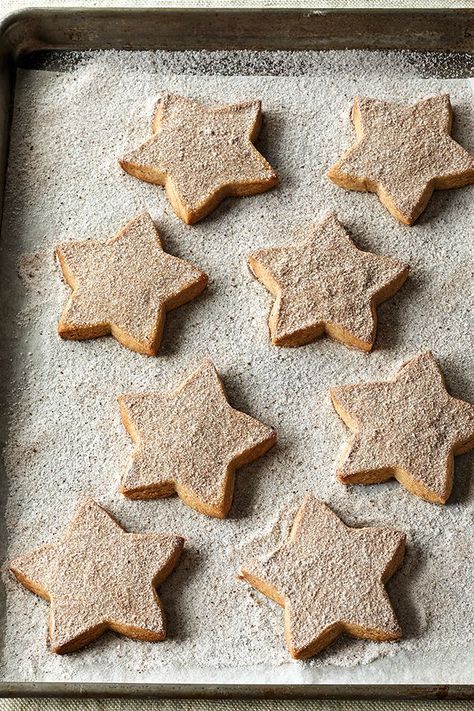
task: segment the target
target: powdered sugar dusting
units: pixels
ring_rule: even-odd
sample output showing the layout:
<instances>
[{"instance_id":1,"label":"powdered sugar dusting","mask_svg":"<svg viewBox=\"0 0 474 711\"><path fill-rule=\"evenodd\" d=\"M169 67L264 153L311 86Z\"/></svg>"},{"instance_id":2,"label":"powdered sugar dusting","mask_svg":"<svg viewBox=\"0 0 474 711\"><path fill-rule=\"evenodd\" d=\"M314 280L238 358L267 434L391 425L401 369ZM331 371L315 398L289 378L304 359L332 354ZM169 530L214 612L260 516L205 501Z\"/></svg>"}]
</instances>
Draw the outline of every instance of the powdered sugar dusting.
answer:
<instances>
[{"instance_id":1,"label":"powdered sugar dusting","mask_svg":"<svg viewBox=\"0 0 474 711\"><path fill-rule=\"evenodd\" d=\"M406 224L412 224L422 211L432 192L432 186L443 188L454 188L474 183L474 157L450 137L451 117L451 108L448 94L424 99L408 106L361 97L356 97L352 114L353 121L357 132L357 140L331 169L329 175L337 184L354 189L376 190L385 206L399 219Z\"/></svg>"},{"instance_id":2,"label":"powdered sugar dusting","mask_svg":"<svg viewBox=\"0 0 474 711\"><path fill-rule=\"evenodd\" d=\"M166 309L185 303L205 288L207 276L191 264L166 253L161 248L159 236L149 215L143 213L127 223L114 237L107 241L85 241L64 243L56 247L56 254L73 291L61 318L61 335L74 338L89 338L93 333L105 335L112 329L118 329L123 340L139 352L157 354Z\"/></svg>"},{"instance_id":3,"label":"powdered sugar dusting","mask_svg":"<svg viewBox=\"0 0 474 711\"><path fill-rule=\"evenodd\" d=\"M304 241L283 247L264 249L250 255L249 264L258 277L258 269L253 268L255 264L263 269L261 281L280 296L275 301L269 323L273 342L284 345L295 344L300 345L314 339L316 332L326 329L330 333L330 325L339 330L339 338L351 343L351 339L368 351L375 337L375 322L370 306L384 300L401 286L408 272L408 267L388 257L369 253L356 249L345 229L334 214L329 213L322 221L309 229Z\"/></svg>"},{"instance_id":4,"label":"powdered sugar dusting","mask_svg":"<svg viewBox=\"0 0 474 711\"><path fill-rule=\"evenodd\" d=\"M393 530L373 527L353 529L347 528L332 511L312 495L307 494L302 501L297 515L294 520L290 536L281 547L263 560L256 559L245 562L241 573L255 588L276 599L286 607L285 624L287 641L293 654L300 658L307 657L326 646L332 634L336 638L345 627L354 628L357 635L380 639L397 639L400 635L400 628L382 585L387 581L402 561L405 544L405 534Z\"/></svg>"},{"instance_id":5,"label":"powdered sugar dusting","mask_svg":"<svg viewBox=\"0 0 474 711\"><path fill-rule=\"evenodd\" d=\"M450 648L474 637L472 589L473 520L472 454L456 459L454 492L447 506L440 507L418 500L394 482L376 486L346 488L335 478L335 461L348 433L331 408L327 391L332 385L386 379L418 351L431 348L441 363L451 394L474 401L474 351L471 338L473 187L435 193L419 221L411 229L394 221L374 195L346 192L326 179L327 170L354 138L349 112L356 94L409 103L427 95L449 92L454 110L453 137L473 153L474 107L469 81L422 77L409 57L353 52L298 55L300 73L293 71L295 56L278 53L269 77L257 55L228 60L217 56L212 75L210 55L189 55L190 71L181 74L186 59L123 52L98 54L65 71L19 71L0 258L3 438L6 442L3 464L9 487L3 514L9 541L3 557L12 557L60 536L82 497L88 494L108 508L128 530L177 533L187 538L185 551L174 575L159 588L168 619L169 640L154 645L106 635L81 653L59 658L46 649L46 605L6 575L6 620L2 679L152 681L176 672L189 675L191 668L231 670L230 682L248 665L278 682L288 656L282 636L282 610L234 577L245 557L239 546L270 528L278 512L309 489L325 502L349 525L375 525L407 532L406 561L387 586L404 636L398 644L342 640L310 662L290 664L301 677L319 681L335 667L353 680L358 670L344 668L391 654L390 669L413 679L416 655L441 648L444 663ZM117 490L132 447L119 419L116 397L121 392L168 390L196 366L209 354L222 375L231 404L276 429L279 443L266 455L237 474L234 503L229 520L211 520L184 506L177 498L147 502L126 500ZM293 231L315 222L325 209L333 209L363 249L392 256L412 267L404 288L379 308L379 337L371 355L350 350L324 337L299 349L278 349L268 339L267 318L272 299L247 270L247 255L260 248L291 243ZM56 334L56 323L68 291L53 263L54 245L74 239L106 238L146 208L156 220L165 251L195 263L211 277L202 297L176 310L166 326L159 356L150 359L128 351L109 337L94 341L62 342ZM212 105L262 99L264 124L256 146L280 175L281 186L259 196L226 200L203 222L188 228L173 214L161 188L138 181L122 172L116 159L148 138L155 99L166 89ZM364 678L377 668L380 659L364 669Z\"/></svg>"},{"instance_id":6,"label":"powdered sugar dusting","mask_svg":"<svg viewBox=\"0 0 474 711\"><path fill-rule=\"evenodd\" d=\"M443 503L448 499L451 489L451 456L461 451L468 451L474 443L474 405L451 397L446 390L441 371L430 352L416 356L405 364L390 381L349 385L331 389L331 397L337 411L352 430L361 433L349 441L347 451L338 466L339 474L346 482L383 480L383 471L397 468L406 473L405 485L410 490L428 500Z\"/></svg>"},{"instance_id":7,"label":"powdered sugar dusting","mask_svg":"<svg viewBox=\"0 0 474 711\"><path fill-rule=\"evenodd\" d=\"M153 498L160 494L176 491L189 504L207 514L225 516L232 500L232 483L234 470L239 463L253 461L266 452L275 441L275 434L272 429L245 414L229 407L220 379L211 361L207 360L172 392L154 392L119 396L122 418L135 443L135 447L130 467L121 483L121 490L136 498Z\"/></svg>"},{"instance_id":8,"label":"powdered sugar dusting","mask_svg":"<svg viewBox=\"0 0 474 711\"><path fill-rule=\"evenodd\" d=\"M198 213L208 213L217 193L238 195L245 188L249 194L261 192L275 184L277 178L272 168L253 146L251 142L260 122L260 102L249 102L215 108L207 107L188 98L165 93L160 99L153 120L153 136L143 145L124 156L119 162L125 170L136 177L147 180L155 184L166 184L168 193L173 192L175 209L179 203L178 214L187 216L186 223L195 222Z\"/></svg>"},{"instance_id":9,"label":"powdered sugar dusting","mask_svg":"<svg viewBox=\"0 0 474 711\"><path fill-rule=\"evenodd\" d=\"M184 541L180 537L150 533L138 535L125 533L117 522L89 496L81 503L61 539L19 556L10 565L13 572L29 589L36 590L50 601L50 644L55 651L83 646L82 640L92 640L108 627L123 630L127 634L157 641L164 639L166 626L162 610L152 586L167 577L179 558Z\"/></svg>"}]
</instances>

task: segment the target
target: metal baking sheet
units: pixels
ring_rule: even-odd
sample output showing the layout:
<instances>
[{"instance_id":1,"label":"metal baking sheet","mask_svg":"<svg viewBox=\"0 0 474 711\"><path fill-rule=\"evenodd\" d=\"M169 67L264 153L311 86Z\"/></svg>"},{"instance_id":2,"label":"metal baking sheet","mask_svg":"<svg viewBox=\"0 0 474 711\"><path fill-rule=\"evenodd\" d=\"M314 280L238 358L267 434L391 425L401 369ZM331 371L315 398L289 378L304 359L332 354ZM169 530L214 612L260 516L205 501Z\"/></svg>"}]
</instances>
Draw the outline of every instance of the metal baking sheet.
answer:
<instances>
[{"instance_id":1,"label":"metal baking sheet","mask_svg":"<svg viewBox=\"0 0 474 711\"><path fill-rule=\"evenodd\" d=\"M53 66L60 66L60 56L50 53L95 49L150 49L183 50L189 49L230 50L248 49L264 51L314 49L407 49L416 52L438 52L438 73L450 77L474 77L474 11L336 11L332 12L236 10L104 10L46 11L37 10L18 13L7 18L0 29L0 193L3 197L11 111L17 65L33 67L44 62L46 54ZM370 664L348 668L326 667L305 671L290 664L279 667L277 680L272 669L189 669L157 670L151 683L121 684L109 679L92 678L86 682L34 681L18 683L13 679L0 681L0 692L5 695L37 694L50 695L86 694L91 695L221 696L266 696L277 697L300 696L400 696L474 696L465 660L474 657L472 645L411 655L397 664L397 675L394 679L392 658L378 659ZM6 481L2 475L0 494L3 503L6 496ZM8 378L2 382L2 388L8 388ZM1 439L6 434L2 423ZM4 602L0 597L0 614Z\"/></svg>"}]
</instances>

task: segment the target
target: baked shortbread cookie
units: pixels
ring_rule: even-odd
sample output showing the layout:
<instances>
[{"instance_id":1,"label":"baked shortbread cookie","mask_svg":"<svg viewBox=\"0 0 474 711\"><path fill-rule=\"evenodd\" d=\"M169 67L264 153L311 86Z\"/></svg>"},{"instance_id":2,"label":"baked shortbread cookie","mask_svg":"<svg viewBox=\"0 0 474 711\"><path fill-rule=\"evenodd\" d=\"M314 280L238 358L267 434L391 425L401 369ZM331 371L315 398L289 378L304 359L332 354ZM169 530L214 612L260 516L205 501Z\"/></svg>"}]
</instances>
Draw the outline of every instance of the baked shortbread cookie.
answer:
<instances>
[{"instance_id":1,"label":"baked shortbread cookie","mask_svg":"<svg viewBox=\"0 0 474 711\"><path fill-rule=\"evenodd\" d=\"M305 240L289 246L262 249L250 255L248 259L250 269L275 297L269 320L270 335L273 343L282 346L299 346L310 342L325 332L334 339L351 346L370 352L375 340L377 319L376 306L391 296L401 287L408 274L408 267L397 260L362 251L355 247L348 234L335 215L331 213L309 229Z\"/></svg>"},{"instance_id":2,"label":"baked shortbread cookie","mask_svg":"<svg viewBox=\"0 0 474 711\"><path fill-rule=\"evenodd\" d=\"M88 339L111 334L123 345L132 350L146 355L156 355L161 341L166 312L188 302L202 292L208 283L207 275L189 262L164 252L155 226L148 213L143 213L126 224L113 239L103 242L93 240L65 243L56 247L56 254L66 281L73 290L66 304L58 324L58 333L64 339Z\"/></svg>"},{"instance_id":3,"label":"baked shortbread cookie","mask_svg":"<svg viewBox=\"0 0 474 711\"><path fill-rule=\"evenodd\" d=\"M274 546L267 554L245 563L240 574L257 590L284 607L285 638L290 654L296 659L303 659L317 654L343 633L356 637L374 640L396 640L402 635L384 585L402 563L405 547L405 534L386 528L349 528L324 504L308 493L304 499L294 519L289 537L275 550Z\"/></svg>"},{"instance_id":4,"label":"baked shortbread cookie","mask_svg":"<svg viewBox=\"0 0 474 711\"><path fill-rule=\"evenodd\" d=\"M199 368L173 391L121 395L118 399L122 420L135 445L129 469L122 479L120 491L128 497L138 499L165 497L176 493L188 506L210 516L225 518L232 503L235 470L263 455L276 441L276 431L253 418L231 407L227 400L222 382L212 362L207 358Z\"/></svg>"},{"instance_id":5,"label":"baked shortbread cookie","mask_svg":"<svg viewBox=\"0 0 474 711\"><path fill-rule=\"evenodd\" d=\"M343 386L331 388L330 393L335 410L354 434L345 449L337 469L338 478L344 483L374 484L395 477L408 491L430 502L444 504L450 496L453 481L454 455L463 453L474 447L474 406L449 395L439 366L430 352L423 352L405 363L392 380Z\"/></svg>"},{"instance_id":6,"label":"baked shortbread cookie","mask_svg":"<svg viewBox=\"0 0 474 711\"><path fill-rule=\"evenodd\" d=\"M227 196L245 196L264 192L277 184L278 179L274 170L253 145L262 125L261 101L250 101L214 108L210 108L188 98L168 93L164 93L157 106L152 123L153 136L144 144L118 161L126 172L141 180L164 186L169 200L175 212L185 223L192 224L204 218Z\"/></svg>"},{"instance_id":7,"label":"baked shortbread cookie","mask_svg":"<svg viewBox=\"0 0 474 711\"><path fill-rule=\"evenodd\" d=\"M451 138L452 110L449 95L440 95L419 101L413 105L403 105L362 97L355 97L352 114L357 140L330 169L328 177L342 187L353 190L374 192L393 216L403 223L411 225L423 211L435 189L457 188L474 183L474 157Z\"/></svg>"},{"instance_id":8,"label":"baked shortbread cookie","mask_svg":"<svg viewBox=\"0 0 474 711\"><path fill-rule=\"evenodd\" d=\"M86 498L81 504L62 538L57 543L47 544L10 562L9 567L18 580L28 589L50 602L49 630L51 650L60 654L74 651L94 640L108 629L135 639L160 642L166 635L165 617L155 588L169 576L180 556L185 541L181 536L149 533L126 533L109 513L90 498Z\"/></svg>"}]
</instances>

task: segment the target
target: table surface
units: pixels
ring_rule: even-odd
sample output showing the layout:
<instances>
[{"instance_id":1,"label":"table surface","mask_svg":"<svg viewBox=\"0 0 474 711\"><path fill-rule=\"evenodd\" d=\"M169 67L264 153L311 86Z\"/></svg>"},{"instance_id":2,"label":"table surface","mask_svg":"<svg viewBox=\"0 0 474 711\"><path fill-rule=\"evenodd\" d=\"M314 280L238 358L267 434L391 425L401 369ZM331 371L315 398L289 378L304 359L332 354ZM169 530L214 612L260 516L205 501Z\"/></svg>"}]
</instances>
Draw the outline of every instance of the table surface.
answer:
<instances>
[{"instance_id":1,"label":"table surface","mask_svg":"<svg viewBox=\"0 0 474 711\"><path fill-rule=\"evenodd\" d=\"M376 701L330 700L299 701L295 700L280 701L272 700L255 701L251 700L241 701L237 700L215 701L174 699L170 700L116 700L46 699L42 701L27 699L0 699L0 711L32 711L40 708L44 711L304 711L447 711L472 711L474 704L468 701L429 701L409 700L405 701L387 700Z\"/></svg>"},{"instance_id":2,"label":"table surface","mask_svg":"<svg viewBox=\"0 0 474 711\"><path fill-rule=\"evenodd\" d=\"M32 711L40 706L46 711L75 711L79 709L86 711L145 711L152 709L162 709L168 711L207 711L216 707L228 711L249 711L254 708L263 711L299 711L304 708L315 711L396 711L409 708L415 711L438 711L442 708L452 711L466 711L474 708L474 701L394 701L332 701L328 700L300 701L276 701L272 700L252 701L229 700L225 701L185 700L113 700L47 699L41 701L30 699L2 699L0 703L0 711ZM296 0L289 2L278 0L268 0L261 2L250 0L175 0L171 2L152 0L78 0L2 0L0 10L0 19L10 13L28 7L46 7L53 8L85 6L90 7L230 7L284 8L288 7L311 8L403 8L407 9L438 8L474 8L474 0L383 0L378 2L346 0Z\"/></svg>"},{"instance_id":3,"label":"table surface","mask_svg":"<svg viewBox=\"0 0 474 711\"><path fill-rule=\"evenodd\" d=\"M53 8L70 7L152 7L174 7L185 8L189 7L236 8L309 8L313 9L324 8L391 8L418 9L429 8L433 9L454 8L474 8L474 0L381 0L377 2L368 0L294 0L290 3L285 0L213 0L169 0L98 0L3 0L0 4L0 17L16 10L28 7L49 7Z\"/></svg>"}]
</instances>

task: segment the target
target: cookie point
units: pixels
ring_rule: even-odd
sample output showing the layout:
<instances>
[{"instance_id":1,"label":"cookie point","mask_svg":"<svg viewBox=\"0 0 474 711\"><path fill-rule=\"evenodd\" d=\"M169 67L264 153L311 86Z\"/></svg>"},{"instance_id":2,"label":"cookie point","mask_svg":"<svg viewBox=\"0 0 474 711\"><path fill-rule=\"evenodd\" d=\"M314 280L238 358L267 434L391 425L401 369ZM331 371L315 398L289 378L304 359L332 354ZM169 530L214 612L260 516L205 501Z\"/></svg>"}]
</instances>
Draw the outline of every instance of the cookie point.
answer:
<instances>
[{"instance_id":1,"label":"cookie point","mask_svg":"<svg viewBox=\"0 0 474 711\"><path fill-rule=\"evenodd\" d=\"M128 169L130 165L130 157L128 154L123 157L118 159L117 160L121 168L126 172L128 172Z\"/></svg>"},{"instance_id":2,"label":"cookie point","mask_svg":"<svg viewBox=\"0 0 474 711\"><path fill-rule=\"evenodd\" d=\"M180 554L183 550L186 542L186 538L182 536L177 534L173 534L172 536L173 540L176 549Z\"/></svg>"},{"instance_id":3,"label":"cookie point","mask_svg":"<svg viewBox=\"0 0 474 711\"><path fill-rule=\"evenodd\" d=\"M402 548L404 553L406 547L407 535L404 531L401 531L397 529L394 529L394 533L397 537L398 535L399 544Z\"/></svg>"},{"instance_id":4,"label":"cookie point","mask_svg":"<svg viewBox=\"0 0 474 711\"><path fill-rule=\"evenodd\" d=\"M441 493L437 492L430 491L423 494L418 494L421 498L430 503L433 503L440 506L444 506L450 498L452 487L448 490L450 491L445 491Z\"/></svg>"},{"instance_id":5,"label":"cookie point","mask_svg":"<svg viewBox=\"0 0 474 711\"><path fill-rule=\"evenodd\" d=\"M271 446L276 443L277 439L277 432L273 427L269 426L268 427L268 439L269 439L271 443L270 447Z\"/></svg>"},{"instance_id":6,"label":"cookie point","mask_svg":"<svg viewBox=\"0 0 474 711\"><path fill-rule=\"evenodd\" d=\"M337 468L336 472L336 476L338 480L346 486L350 484L350 474L346 473L342 470Z\"/></svg>"},{"instance_id":7,"label":"cookie point","mask_svg":"<svg viewBox=\"0 0 474 711\"><path fill-rule=\"evenodd\" d=\"M210 370L213 372L218 373L217 368L213 361L211 357L207 355L202 360L200 364L199 368L203 370Z\"/></svg>"},{"instance_id":8,"label":"cookie point","mask_svg":"<svg viewBox=\"0 0 474 711\"><path fill-rule=\"evenodd\" d=\"M432 360L436 360L436 359L431 349L426 349L428 350L421 351L419 354L420 359L424 359L424 358Z\"/></svg>"},{"instance_id":9,"label":"cookie point","mask_svg":"<svg viewBox=\"0 0 474 711\"><path fill-rule=\"evenodd\" d=\"M91 495L85 495L80 501L77 507L77 510L81 510L84 508L100 508L102 509L103 507L93 499Z\"/></svg>"}]
</instances>

